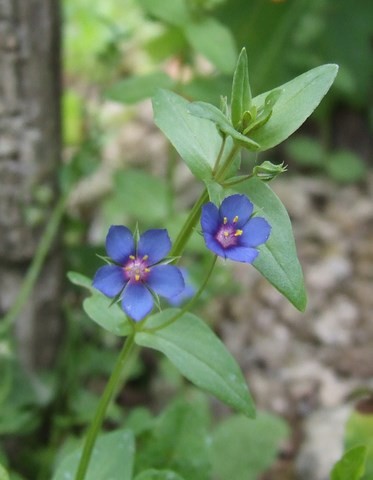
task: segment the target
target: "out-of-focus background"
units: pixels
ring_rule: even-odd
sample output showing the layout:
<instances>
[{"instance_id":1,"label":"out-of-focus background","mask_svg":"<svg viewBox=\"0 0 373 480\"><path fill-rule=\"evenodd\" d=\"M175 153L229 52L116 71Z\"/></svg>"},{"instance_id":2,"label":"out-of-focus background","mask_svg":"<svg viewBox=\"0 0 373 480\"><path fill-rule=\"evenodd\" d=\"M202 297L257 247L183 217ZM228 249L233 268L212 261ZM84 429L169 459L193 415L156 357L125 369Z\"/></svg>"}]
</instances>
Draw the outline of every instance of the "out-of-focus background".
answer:
<instances>
[{"instance_id":1,"label":"out-of-focus background","mask_svg":"<svg viewBox=\"0 0 373 480\"><path fill-rule=\"evenodd\" d=\"M287 141L257 159L288 164L288 172L270 184L289 211L309 297L306 313L299 313L250 266L221 263L197 309L221 337L242 368L259 409L285 420L288 429L274 451L270 462L251 477L232 473L220 480L327 480L332 465L342 453L347 425L359 412L367 416L372 411L373 367L373 5L371 0L251 0L14 0L0 0L0 316L0 462L12 470L12 479L48 480L59 456L72 446L91 418L118 349L118 340L91 322L80 306L85 294L66 280L68 270L91 276L100 265L106 231L111 224L139 225L141 230L166 226L174 237L203 186L196 182L153 122L150 98L158 88L168 88L191 100L203 100L219 105L221 94L229 97L232 74L239 51L246 46L253 96L267 91L318 65L335 62L341 67L335 83L312 117ZM143 405L156 414L186 386L166 361L147 351L132 371L131 380L109 413L109 426L123 425L130 409ZM185 263L192 282L197 286L208 260L202 241L196 234L188 247ZM210 399L216 423L230 412L220 404Z\"/></svg>"}]
</instances>

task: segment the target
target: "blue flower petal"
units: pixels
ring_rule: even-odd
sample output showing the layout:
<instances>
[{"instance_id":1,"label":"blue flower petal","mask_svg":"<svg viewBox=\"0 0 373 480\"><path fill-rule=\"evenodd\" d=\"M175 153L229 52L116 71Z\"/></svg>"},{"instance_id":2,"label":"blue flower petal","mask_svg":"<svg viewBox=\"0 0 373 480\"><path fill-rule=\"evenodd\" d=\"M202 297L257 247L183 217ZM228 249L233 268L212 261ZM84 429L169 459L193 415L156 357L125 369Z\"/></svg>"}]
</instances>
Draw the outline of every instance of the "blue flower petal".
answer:
<instances>
[{"instance_id":1,"label":"blue flower petal","mask_svg":"<svg viewBox=\"0 0 373 480\"><path fill-rule=\"evenodd\" d=\"M163 297L168 298L172 297L181 293L185 287L184 279L178 267L171 265L160 265L152 268L147 279L147 285L158 294Z\"/></svg>"},{"instance_id":2,"label":"blue flower petal","mask_svg":"<svg viewBox=\"0 0 373 480\"><path fill-rule=\"evenodd\" d=\"M147 315L150 313L153 307L153 298L151 294L145 285L140 282L132 283L134 282L129 282L123 292L122 299L122 306L123 310L127 313L127 315L136 321L140 321Z\"/></svg>"},{"instance_id":3,"label":"blue flower petal","mask_svg":"<svg viewBox=\"0 0 373 480\"><path fill-rule=\"evenodd\" d=\"M234 261L246 263L252 263L258 255L259 253L256 249L248 247L236 246L237 247L232 247L226 250L226 258L227 258Z\"/></svg>"},{"instance_id":4,"label":"blue flower petal","mask_svg":"<svg viewBox=\"0 0 373 480\"><path fill-rule=\"evenodd\" d=\"M123 226L111 226L107 235L106 240L106 250L111 259L118 263L123 265L127 260L129 256L135 253L135 246L133 236L131 232L127 227Z\"/></svg>"},{"instance_id":5,"label":"blue flower petal","mask_svg":"<svg viewBox=\"0 0 373 480\"><path fill-rule=\"evenodd\" d=\"M219 228L220 224L219 213L218 208L211 202L207 202L202 208L201 221L201 225L203 232L206 232L212 235L216 233Z\"/></svg>"},{"instance_id":6,"label":"blue flower petal","mask_svg":"<svg viewBox=\"0 0 373 480\"><path fill-rule=\"evenodd\" d=\"M148 256L148 264L152 265L162 260L169 252L171 248L171 241L168 234L166 229L151 229L153 230L148 230L141 235L139 241L138 246L137 255L141 258L146 255Z\"/></svg>"},{"instance_id":7,"label":"blue flower petal","mask_svg":"<svg viewBox=\"0 0 373 480\"><path fill-rule=\"evenodd\" d=\"M109 297L113 297L120 293L125 285L126 281L124 274L123 268L113 265L107 265L98 269L94 277L93 282L93 286L104 294Z\"/></svg>"},{"instance_id":8,"label":"blue flower petal","mask_svg":"<svg viewBox=\"0 0 373 480\"><path fill-rule=\"evenodd\" d=\"M217 255L226 258L226 255L227 249L224 249L220 244L215 238L213 235L204 232L204 238L206 246Z\"/></svg>"},{"instance_id":9,"label":"blue flower petal","mask_svg":"<svg viewBox=\"0 0 373 480\"><path fill-rule=\"evenodd\" d=\"M270 224L262 217L253 217L243 228L243 233L240 238L240 244L247 247L256 247L266 242L270 236L271 228Z\"/></svg>"},{"instance_id":10,"label":"blue flower petal","mask_svg":"<svg viewBox=\"0 0 373 480\"><path fill-rule=\"evenodd\" d=\"M225 198L222 203L220 207L220 216L222 220L225 216L231 223L237 215L238 219L236 224L237 228L241 228L249 219L252 214L253 210L253 205L249 199L245 195L239 194L235 194Z\"/></svg>"}]
</instances>

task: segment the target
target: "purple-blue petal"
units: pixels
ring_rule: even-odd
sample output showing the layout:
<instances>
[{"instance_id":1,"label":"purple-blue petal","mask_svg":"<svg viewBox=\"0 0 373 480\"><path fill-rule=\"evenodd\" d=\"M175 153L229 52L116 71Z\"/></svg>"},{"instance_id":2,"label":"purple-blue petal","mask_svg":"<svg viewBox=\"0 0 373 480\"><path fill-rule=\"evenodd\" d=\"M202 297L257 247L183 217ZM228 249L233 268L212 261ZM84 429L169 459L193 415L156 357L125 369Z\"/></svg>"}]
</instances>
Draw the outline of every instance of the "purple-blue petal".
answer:
<instances>
[{"instance_id":1,"label":"purple-blue petal","mask_svg":"<svg viewBox=\"0 0 373 480\"><path fill-rule=\"evenodd\" d=\"M109 231L106 238L106 250L110 258L116 262L123 265L127 260L129 256L135 253L135 247L133 235L127 227L123 226L117 226L115 225L110 227Z\"/></svg>"},{"instance_id":2,"label":"purple-blue petal","mask_svg":"<svg viewBox=\"0 0 373 480\"><path fill-rule=\"evenodd\" d=\"M226 249L226 258L227 258L234 261L246 263L251 263L255 260L259 253L255 248L246 247L240 246L237 246Z\"/></svg>"},{"instance_id":3,"label":"purple-blue petal","mask_svg":"<svg viewBox=\"0 0 373 480\"><path fill-rule=\"evenodd\" d=\"M98 269L94 277L93 282L93 286L104 294L109 297L113 297L120 293L125 285L126 281L124 274L123 268L113 265L107 265Z\"/></svg>"},{"instance_id":4,"label":"purple-blue petal","mask_svg":"<svg viewBox=\"0 0 373 480\"><path fill-rule=\"evenodd\" d=\"M240 238L240 244L247 247L256 247L266 242L270 236L271 228L270 224L262 217L252 217L249 221L243 228L243 233Z\"/></svg>"},{"instance_id":5,"label":"purple-blue petal","mask_svg":"<svg viewBox=\"0 0 373 480\"><path fill-rule=\"evenodd\" d=\"M168 298L172 297L181 293L185 287L184 278L178 267L171 265L159 265L152 268L147 279L147 285L154 291L158 294L163 297Z\"/></svg>"},{"instance_id":6,"label":"purple-blue petal","mask_svg":"<svg viewBox=\"0 0 373 480\"><path fill-rule=\"evenodd\" d=\"M171 241L168 234L166 229L152 229L148 230L141 235L138 244L137 255L142 258L146 255L148 256L148 264L152 265L162 260L169 252L171 248Z\"/></svg>"},{"instance_id":7,"label":"purple-blue petal","mask_svg":"<svg viewBox=\"0 0 373 480\"><path fill-rule=\"evenodd\" d=\"M249 219L252 214L253 210L253 205L249 199L245 195L239 194L235 194L225 198L222 203L220 207L220 217L222 220L225 216L228 220L228 222L232 222L237 215L238 219L236 224L237 228L241 228Z\"/></svg>"},{"instance_id":8,"label":"purple-blue petal","mask_svg":"<svg viewBox=\"0 0 373 480\"><path fill-rule=\"evenodd\" d=\"M201 221L201 226L203 231L213 235L216 233L220 226L219 211L217 207L211 201L202 206Z\"/></svg>"},{"instance_id":9,"label":"purple-blue petal","mask_svg":"<svg viewBox=\"0 0 373 480\"><path fill-rule=\"evenodd\" d=\"M226 258L226 253L227 249L224 249L221 245L215 238L214 236L208 233L204 233L204 238L207 248L214 252L217 255L221 257Z\"/></svg>"},{"instance_id":10,"label":"purple-blue petal","mask_svg":"<svg viewBox=\"0 0 373 480\"><path fill-rule=\"evenodd\" d=\"M129 317L136 321L140 321L150 313L153 307L153 298L151 294L144 284L140 282L129 282L123 292L121 301L123 309Z\"/></svg>"}]
</instances>

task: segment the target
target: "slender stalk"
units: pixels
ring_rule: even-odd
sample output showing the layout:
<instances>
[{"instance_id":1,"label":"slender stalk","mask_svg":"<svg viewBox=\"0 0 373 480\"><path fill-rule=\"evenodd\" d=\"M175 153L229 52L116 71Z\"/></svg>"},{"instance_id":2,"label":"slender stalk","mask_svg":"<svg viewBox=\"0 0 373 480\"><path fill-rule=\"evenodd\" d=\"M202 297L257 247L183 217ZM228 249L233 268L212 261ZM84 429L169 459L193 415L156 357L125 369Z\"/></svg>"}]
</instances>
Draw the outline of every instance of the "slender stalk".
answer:
<instances>
[{"instance_id":1,"label":"slender stalk","mask_svg":"<svg viewBox=\"0 0 373 480\"><path fill-rule=\"evenodd\" d=\"M172 324L186 312L191 309L191 308L199 298L203 292L211 276L213 270L216 264L217 258L215 254L211 263L207 274L203 282L198 290L191 300L185 304L183 308L173 317L163 324L157 327L153 328L144 328L143 331L154 332L162 329Z\"/></svg>"},{"instance_id":2,"label":"slender stalk","mask_svg":"<svg viewBox=\"0 0 373 480\"><path fill-rule=\"evenodd\" d=\"M24 306L31 294L39 275L56 234L65 210L67 196L65 193L58 201L55 206L41 239L37 249L18 294L14 303L2 320L0 330L0 335L6 332L12 325Z\"/></svg>"},{"instance_id":3,"label":"slender stalk","mask_svg":"<svg viewBox=\"0 0 373 480\"><path fill-rule=\"evenodd\" d=\"M135 332L133 332L127 339L124 344L108 382L102 395L94 418L89 428L84 445L82 454L76 475L74 480L84 480L88 468L92 453L93 448L98 434L101 428L106 412L108 406L111 400L121 378L123 369L132 351L135 344L134 341Z\"/></svg>"},{"instance_id":4,"label":"slender stalk","mask_svg":"<svg viewBox=\"0 0 373 480\"><path fill-rule=\"evenodd\" d=\"M208 194L207 189L205 189L193 207L187 219L177 237L173 245L173 247L169 255L177 257L181 255L190 236L199 218L202 206L208 199Z\"/></svg>"}]
</instances>

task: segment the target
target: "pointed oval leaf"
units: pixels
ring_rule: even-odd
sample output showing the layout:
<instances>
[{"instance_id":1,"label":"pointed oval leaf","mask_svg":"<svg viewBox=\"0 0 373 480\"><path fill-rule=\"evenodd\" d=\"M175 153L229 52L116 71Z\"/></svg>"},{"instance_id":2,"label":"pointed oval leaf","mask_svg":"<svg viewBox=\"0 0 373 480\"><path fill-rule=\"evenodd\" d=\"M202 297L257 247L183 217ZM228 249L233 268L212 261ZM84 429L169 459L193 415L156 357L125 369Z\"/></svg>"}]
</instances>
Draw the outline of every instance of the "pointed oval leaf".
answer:
<instances>
[{"instance_id":1,"label":"pointed oval leaf","mask_svg":"<svg viewBox=\"0 0 373 480\"><path fill-rule=\"evenodd\" d=\"M272 114L268 122L260 128L250 134L251 138L260 145L260 151L264 151L277 145L287 138L302 125L307 118L311 115L331 86L338 72L338 66L333 64L327 64L315 68L297 77L278 88L282 90L281 95L273 108ZM264 104L266 98L270 92L266 92L252 99L252 104L258 108Z\"/></svg>"},{"instance_id":2,"label":"pointed oval leaf","mask_svg":"<svg viewBox=\"0 0 373 480\"><path fill-rule=\"evenodd\" d=\"M94 448L88 469L86 479L93 480L101 480L105 479L116 480L132 480L132 474L133 468L135 447L133 434L129 429L125 429L102 435L98 438ZM59 480L74 479L82 452L82 447L76 451L66 456L62 461L53 477L53 480Z\"/></svg>"},{"instance_id":3,"label":"pointed oval leaf","mask_svg":"<svg viewBox=\"0 0 373 480\"><path fill-rule=\"evenodd\" d=\"M9 480L9 476L8 473L2 465L0 463L0 480Z\"/></svg>"},{"instance_id":4,"label":"pointed oval leaf","mask_svg":"<svg viewBox=\"0 0 373 480\"><path fill-rule=\"evenodd\" d=\"M331 480L360 480L363 475L365 471L365 464L367 455L368 447L363 445L359 445L345 452L341 459L335 464L332 470L331 475Z\"/></svg>"},{"instance_id":5,"label":"pointed oval leaf","mask_svg":"<svg viewBox=\"0 0 373 480\"><path fill-rule=\"evenodd\" d=\"M205 102L194 102L189 105L188 110L191 114L197 117L212 121L217 125L220 130L230 136L237 141L244 147L254 151L260 149L259 145L249 137L243 135L235 129L223 113L223 112L213 105Z\"/></svg>"},{"instance_id":6,"label":"pointed oval leaf","mask_svg":"<svg viewBox=\"0 0 373 480\"><path fill-rule=\"evenodd\" d=\"M66 274L70 282L75 285L78 286L85 288L91 291L95 290L94 289L92 285L92 279L78 272L70 271Z\"/></svg>"},{"instance_id":7,"label":"pointed oval leaf","mask_svg":"<svg viewBox=\"0 0 373 480\"><path fill-rule=\"evenodd\" d=\"M233 78L232 86L231 105L231 117L234 128L237 128L241 120L241 118L244 112L249 110L251 103L251 93L249 81L248 65L246 49L243 48L238 59Z\"/></svg>"},{"instance_id":8,"label":"pointed oval leaf","mask_svg":"<svg viewBox=\"0 0 373 480\"><path fill-rule=\"evenodd\" d=\"M139 345L154 349L164 353L175 366L184 376L198 387L212 394L226 404L250 417L255 417L255 408L244 378L237 363L221 341L203 321L191 313L184 313L172 323L160 329L151 331L149 330L138 332L135 337L135 342ZM149 318L145 328L157 328L179 314L180 310L174 309L168 309Z\"/></svg>"},{"instance_id":9,"label":"pointed oval leaf","mask_svg":"<svg viewBox=\"0 0 373 480\"><path fill-rule=\"evenodd\" d=\"M259 248L260 254L252 265L300 311L304 311L306 306L307 300L302 270L298 259L290 220L287 211L280 200L267 184L255 177L242 184L235 187L235 190L247 194L250 199L254 204L258 213L266 218L272 227L271 234L269 240Z\"/></svg>"},{"instance_id":10,"label":"pointed oval leaf","mask_svg":"<svg viewBox=\"0 0 373 480\"><path fill-rule=\"evenodd\" d=\"M131 324L125 314L116 303L112 304L112 300L99 293L95 293L90 297L85 299L83 303L83 307L88 316L96 323L106 330L118 336L127 336L132 330Z\"/></svg>"},{"instance_id":11,"label":"pointed oval leaf","mask_svg":"<svg viewBox=\"0 0 373 480\"><path fill-rule=\"evenodd\" d=\"M222 142L222 138L214 124L207 120L193 116L188 111L189 102L175 93L165 90L159 90L153 98L154 121L170 141L191 171L196 177L202 180L208 180L211 176Z\"/></svg>"}]
</instances>

